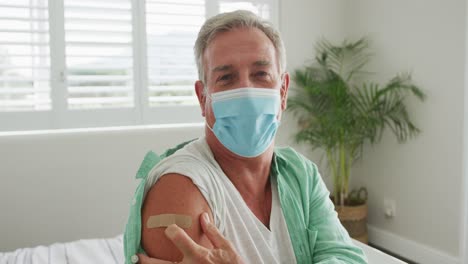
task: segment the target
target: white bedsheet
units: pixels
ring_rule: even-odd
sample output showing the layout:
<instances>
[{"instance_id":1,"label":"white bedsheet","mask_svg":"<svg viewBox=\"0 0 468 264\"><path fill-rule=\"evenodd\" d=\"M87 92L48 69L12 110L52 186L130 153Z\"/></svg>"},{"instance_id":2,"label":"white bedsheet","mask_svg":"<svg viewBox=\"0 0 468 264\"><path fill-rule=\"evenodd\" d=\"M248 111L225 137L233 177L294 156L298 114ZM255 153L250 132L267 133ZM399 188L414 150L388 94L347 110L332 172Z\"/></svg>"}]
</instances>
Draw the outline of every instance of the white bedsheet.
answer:
<instances>
[{"instance_id":1,"label":"white bedsheet","mask_svg":"<svg viewBox=\"0 0 468 264\"><path fill-rule=\"evenodd\" d=\"M105 264L123 264L124 262L122 235L116 236L118 237L107 239L92 239L82 240L66 243L56 243L49 246L40 246L33 248L26 248L18 249L12 252L4 253L0 253L0 264L90 264L94 263Z\"/></svg>"},{"instance_id":2,"label":"white bedsheet","mask_svg":"<svg viewBox=\"0 0 468 264\"><path fill-rule=\"evenodd\" d=\"M91 264L95 263L104 264L123 264L124 260L122 239L123 235L116 236L118 237L107 239L90 239L82 240L66 243L56 243L49 246L40 246L33 248L26 248L18 249L12 252L0 253L0 264ZM368 258L370 264L400 264L405 263L382 252L357 241L354 241L355 244L363 249Z\"/></svg>"}]
</instances>

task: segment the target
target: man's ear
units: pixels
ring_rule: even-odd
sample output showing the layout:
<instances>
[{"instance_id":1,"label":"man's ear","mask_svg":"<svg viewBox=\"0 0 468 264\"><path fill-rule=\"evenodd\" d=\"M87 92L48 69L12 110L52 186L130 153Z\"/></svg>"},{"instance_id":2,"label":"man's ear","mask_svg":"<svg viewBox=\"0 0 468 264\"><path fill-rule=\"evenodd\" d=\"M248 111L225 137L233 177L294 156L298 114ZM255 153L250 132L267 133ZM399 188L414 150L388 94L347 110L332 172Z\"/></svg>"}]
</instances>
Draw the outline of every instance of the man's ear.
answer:
<instances>
[{"instance_id":1,"label":"man's ear","mask_svg":"<svg viewBox=\"0 0 468 264\"><path fill-rule=\"evenodd\" d=\"M281 95L281 108L283 112L286 109L287 105L287 98L290 81L290 77L288 72L285 72L283 75L282 82L281 91L280 89Z\"/></svg>"},{"instance_id":2,"label":"man's ear","mask_svg":"<svg viewBox=\"0 0 468 264\"><path fill-rule=\"evenodd\" d=\"M203 82L201 80L197 80L195 83L195 88L196 94L198 99L202 114L203 117L205 117L205 109L206 99L206 95L204 91L205 90Z\"/></svg>"}]
</instances>

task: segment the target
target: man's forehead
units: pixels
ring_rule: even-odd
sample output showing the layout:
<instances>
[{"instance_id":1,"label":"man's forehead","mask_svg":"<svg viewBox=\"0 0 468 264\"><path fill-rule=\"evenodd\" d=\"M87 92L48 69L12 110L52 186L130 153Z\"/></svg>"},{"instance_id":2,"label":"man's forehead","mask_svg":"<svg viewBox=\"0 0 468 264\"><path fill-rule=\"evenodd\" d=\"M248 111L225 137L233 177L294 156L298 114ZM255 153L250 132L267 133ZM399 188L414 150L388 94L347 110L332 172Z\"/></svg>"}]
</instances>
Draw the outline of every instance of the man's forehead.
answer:
<instances>
[{"instance_id":1,"label":"man's forehead","mask_svg":"<svg viewBox=\"0 0 468 264\"><path fill-rule=\"evenodd\" d=\"M225 71L232 70L236 67L232 64L221 64L223 65L218 65L213 67L212 71L214 72L221 71ZM252 63L251 62L251 66L257 67L262 66L268 66L272 64L270 60L264 59L259 59L261 60L257 60Z\"/></svg>"}]
</instances>

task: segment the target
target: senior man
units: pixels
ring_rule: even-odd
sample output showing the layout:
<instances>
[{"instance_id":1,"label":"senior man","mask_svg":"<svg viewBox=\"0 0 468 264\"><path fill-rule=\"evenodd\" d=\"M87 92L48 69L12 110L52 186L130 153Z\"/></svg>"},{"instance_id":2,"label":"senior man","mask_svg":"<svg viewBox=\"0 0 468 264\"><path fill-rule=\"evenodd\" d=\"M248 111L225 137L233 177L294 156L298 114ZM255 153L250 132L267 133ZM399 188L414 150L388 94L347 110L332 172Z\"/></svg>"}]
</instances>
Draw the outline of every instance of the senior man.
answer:
<instances>
[{"instance_id":1,"label":"senior man","mask_svg":"<svg viewBox=\"0 0 468 264\"><path fill-rule=\"evenodd\" d=\"M251 12L245 11L236 11L218 15L207 20L201 29L195 44L195 53L199 76L195 89L206 124L205 136L169 151L161 157L146 157L141 167L146 170L143 183L137 191L124 238L126 262L157 263L368 263L361 249L354 245L338 219L328 192L314 164L290 148L275 148L274 140L282 113L286 108L287 96L290 78L285 70L286 60L284 46L277 30Z\"/></svg>"}]
</instances>

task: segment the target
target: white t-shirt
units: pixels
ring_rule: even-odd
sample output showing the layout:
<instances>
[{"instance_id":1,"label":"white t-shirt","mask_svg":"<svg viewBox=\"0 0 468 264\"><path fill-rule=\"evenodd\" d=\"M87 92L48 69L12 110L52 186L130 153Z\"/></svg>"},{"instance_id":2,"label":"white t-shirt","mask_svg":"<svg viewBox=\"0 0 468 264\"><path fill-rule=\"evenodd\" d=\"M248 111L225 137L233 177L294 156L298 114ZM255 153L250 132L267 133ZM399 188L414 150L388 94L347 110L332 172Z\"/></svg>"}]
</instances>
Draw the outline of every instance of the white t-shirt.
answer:
<instances>
[{"instance_id":1,"label":"white t-shirt","mask_svg":"<svg viewBox=\"0 0 468 264\"><path fill-rule=\"evenodd\" d=\"M234 246L240 256L248 263L296 263L295 257L287 227L280 203L276 183L272 179L272 207L270 219L270 230L256 217L247 205L238 191L217 163L204 137L191 143L156 165L150 172L147 179L144 196L161 176L170 173L176 173L189 177L198 188L208 203L214 216L214 223L222 233Z\"/></svg>"}]
</instances>

